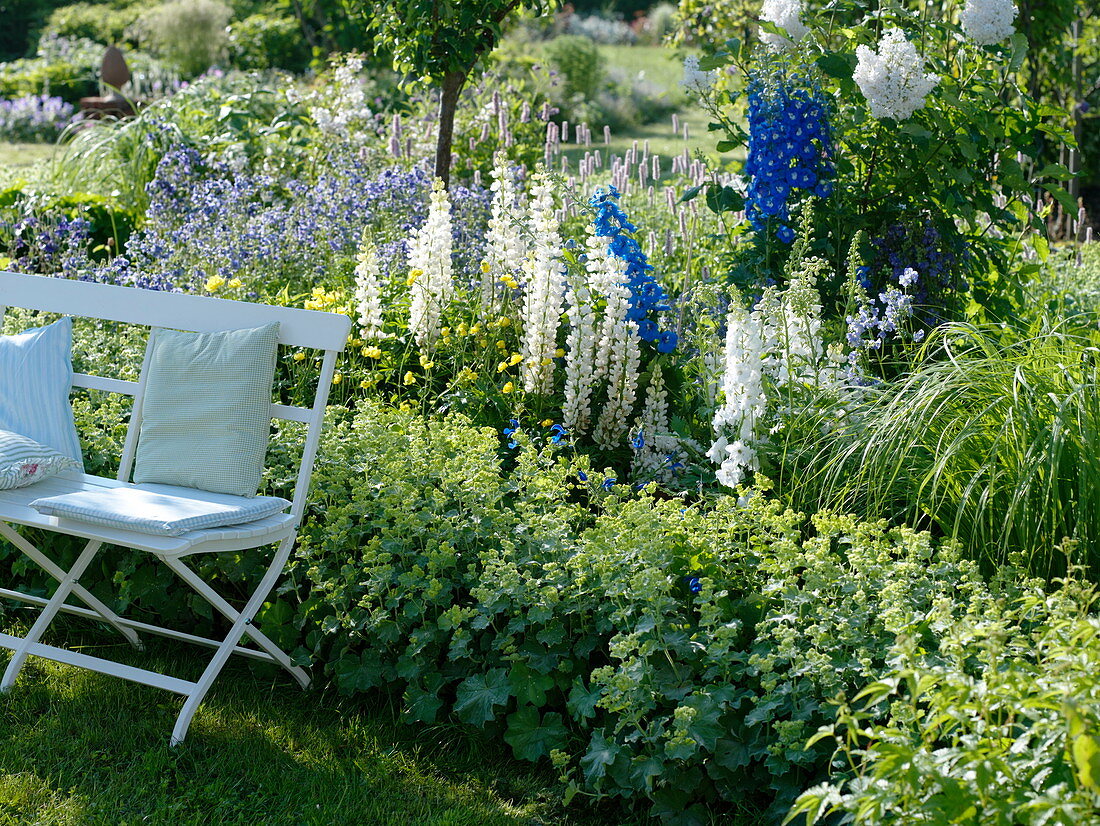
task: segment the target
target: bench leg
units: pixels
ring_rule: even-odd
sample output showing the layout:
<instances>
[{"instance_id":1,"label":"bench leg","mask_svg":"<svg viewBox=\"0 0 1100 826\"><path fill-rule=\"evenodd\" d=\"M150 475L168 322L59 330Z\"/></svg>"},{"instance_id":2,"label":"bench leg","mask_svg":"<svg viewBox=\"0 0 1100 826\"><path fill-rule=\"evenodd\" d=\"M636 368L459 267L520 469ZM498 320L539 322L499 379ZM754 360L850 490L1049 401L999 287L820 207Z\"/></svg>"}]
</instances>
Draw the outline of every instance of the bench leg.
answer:
<instances>
[{"instance_id":1,"label":"bench leg","mask_svg":"<svg viewBox=\"0 0 1100 826\"><path fill-rule=\"evenodd\" d=\"M133 647L140 651L144 650L144 645L134 630L120 623L120 618L97 598L79 584L73 583L72 594L94 611L108 624L126 638ZM50 575L59 582L65 578L66 573L7 523L0 523L0 534L9 541Z\"/></svg>"},{"instance_id":2,"label":"bench leg","mask_svg":"<svg viewBox=\"0 0 1100 826\"><path fill-rule=\"evenodd\" d=\"M170 745L175 746L183 742L193 717L202 701L243 635L247 634L258 642L249 623L274 586L284 567L294 542L294 535L281 541L273 560L256 589L240 613L234 611L236 618L228 634L220 645L203 673L188 696L178 717L172 733ZM267 638L263 637L267 644L276 647Z\"/></svg>"},{"instance_id":3,"label":"bench leg","mask_svg":"<svg viewBox=\"0 0 1100 826\"><path fill-rule=\"evenodd\" d=\"M235 622L241 614L234 607L178 559L164 558L165 563L194 590L231 622ZM244 633L253 640L259 648L268 654L292 676L304 690L311 682L309 674L302 668L294 665L289 656L253 624L247 623Z\"/></svg>"},{"instance_id":4,"label":"bench leg","mask_svg":"<svg viewBox=\"0 0 1100 826\"><path fill-rule=\"evenodd\" d=\"M57 614L78 580L95 556L102 544L99 540L90 540L68 573L61 578L57 589L20 645L14 650L0 683L0 692L9 690L13 685L28 655L29 650L40 638Z\"/></svg>"}]
</instances>

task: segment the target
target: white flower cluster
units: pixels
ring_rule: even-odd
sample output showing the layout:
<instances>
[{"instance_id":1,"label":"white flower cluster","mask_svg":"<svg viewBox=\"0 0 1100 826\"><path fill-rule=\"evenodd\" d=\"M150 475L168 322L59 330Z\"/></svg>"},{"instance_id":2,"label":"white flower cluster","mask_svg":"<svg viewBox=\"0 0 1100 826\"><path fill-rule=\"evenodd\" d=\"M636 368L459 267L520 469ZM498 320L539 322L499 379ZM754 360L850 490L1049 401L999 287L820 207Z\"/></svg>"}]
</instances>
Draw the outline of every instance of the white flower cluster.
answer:
<instances>
[{"instance_id":1,"label":"white flower cluster","mask_svg":"<svg viewBox=\"0 0 1100 826\"><path fill-rule=\"evenodd\" d=\"M760 314L749 312L734 300L728 309L725 348L725 367L722 380L723 403L715 412L712 423L716 438L707 455L719 468L716 474L719 482L732 489L742 482L748 469L756 469L758 465L755 447L757 440L757 429L766 411L766 400L763 384L763 363L765 355Z\"/></svg>"},{"instance_id":2,"label":"white flower cluster","mask_svg":"<svg viewBox=\"0 0 1100 826\"><path fill-rule=\"evenodd\" d=\"M765 31L760 31L760 39L773 50L780 51L788 49L805 36L809 30L801 20L803 9L801 0L764 0L761 11L761 20L774 24L779 29L787 32L789 37Z\"/></svg>"},{"instance_id":3,"label":"white flower cluster","mask_svg":"<svg viewBox=\"0 0 1100 826\"><path fill-rule=\"evenodd\" d=\"M562 423L569 433L579 436L584 434L590 426L591 400L595 378L595 365L597 338L596 325L597 319L592 300L592 294L584 273L570 271L568 275L566 300L569 325L566 340L566 350L564 402L562 412Z\"/></svg>"},{"instance_id":4,"label":"white flower cluster","mask_svg":"<svg viewBox=\"0 0 1100 826\"><path fill-rule=\"evenodd\" d=\"M628 421L636 400L636 392L641 356L641 350L637 323L627 319L630 294L628 287L621 283L612 286L608 293L601 329L595 371L598 376L606 375L608 396L594 430L594 438L599 446L609 449L620 446L629 428Z\"/></svg>"},{"instance_id":5,"label":"white flower cluster","mask_svg":"<svg viewBox=\"0 0 1100 826\"><path fill-rule=\"evenodd\" d=\"M494 193L487 235L486 260L488 267L483 269L480 296L482 309L490 309L493 305L503 277L519 278L521 262L526 260L528 252L520 221L516 218L524 213L514 173L503 153L498 155L492 173L493 181L490 188Z\"/></svg>"},{"instance_id":6,"label":"white flower cluster","mask_svg":"<svg viewBox=\"0 0 1100 826\"><path fill-rule=\"evenodd\" d=\"M434 182L430 200L428 218L423 226L413 232L409 246L409 276L411 296L409 328L422 349L430 350L437 337L442 310L453 294L452 255L452 220L448 193L439 179Z\"/></svg>"},{"instance_id":7,"label":"white flower cluster","mask_svg":"<svg viewBox=\"0 0 1100 826\"><path fill-rule=\"evenodd\" d=\"M688 55L684 61L684 72L681 86L687 91L700 94L704 94L711 89L715 81L715 73L711 71L704 71L699 68L699 58L695 55Z\"/></svg>"},{"instance_id":8,"label":"white flower cluster","mask_svg":"<svg viewBox=\"0 0 1100 826\"><path fill-rule=\"evenodd\" d=\"M524 292L523 321L523 385L527 392L547 394L553 390L553 361L564 302L565 267L560 257L562 244L555 209L553 186L544 171L535 174L531 189L530 222L533 238L532 246L525 266L527 277Z\"/></svg>"},{"instance_id":9,"label":"white flower cluster","mask_svg":"<svg viewBox=\"0 0 1100 826\"><path fill-rule=\"evenodd\" d=\"M383 315L381 277L380 267L375 246L365 232L358 250L357 265L355 269L355 298L362 338L369 341L381 339L387 337L383 332Z\"/></svg>"},{"instance_id":10,"label":"white flower cluster","mask_svg":"<svg viewBox=\"0 0 1100 826\"><path fill-rule=\"evenodd\" d=\"M1017 14L1017 10L1013 0L967 0L960 14L960 23L965 34L973 41L981 45L990 45L1002 42L1014 34L1014 20Z\"/></svg>"},{"instance_id":11,"label":"white flower cluster","mask_svg":"<svg viewBox=\"0 0 1100 826\"><path fill-rule=\"evenodd\" d=\"M346 139L364 136L363 123L373 115L368 106L362 76L364 62L362 58L353 55L345 58L334 71L332 84L326 89L310 96L317 104L309 107L309 114L321 132Z\"/></svg>"},{"instance_id":12,"label":"white flower cluster","mask_svg":"<svg viewBox=\"0 0 1100 826\"><path fill-rule=\"evenodd\" d=\"M672 476L672 466L680 451L680 439L670 430L667 393L660 364L654 363L641 415L635 420L630 436L631 446L635 449L632 464L632 475L636 478L644 476L666 479Z\"/></svg>"},{"instance_id":13,"label":"white flower cluster","mask_svg":"<svg viewBox=\"0 0 1100 826\"><path fill-rule=\"evenodd\" d=\"M839 380L832 367L823 368L824 349L821 334L821 305L813 270L827 267L826 263L817 259L811 259L802 271L792 276L787 289L781 295L773 288L767 289L755 308L760 319L765 357L763 364L764 371L780 387L786 385L835 386Z\"/></svg>"},{"instance_id":14,"label":"white flower cluster","mask_svg":"<svg viewBox=\"0 0 1100 826\"><path fill-rule=\"evenodd\" d=\"M886 30L879 43L877 52L864 44L857 47L857 64L853 77L869 104L872 116L877 119L890 118L899 121L905 120L924 105L926 97L938 83L938 76L924 72L924 61L899 28Z\"/></svg>"}]
</instances>

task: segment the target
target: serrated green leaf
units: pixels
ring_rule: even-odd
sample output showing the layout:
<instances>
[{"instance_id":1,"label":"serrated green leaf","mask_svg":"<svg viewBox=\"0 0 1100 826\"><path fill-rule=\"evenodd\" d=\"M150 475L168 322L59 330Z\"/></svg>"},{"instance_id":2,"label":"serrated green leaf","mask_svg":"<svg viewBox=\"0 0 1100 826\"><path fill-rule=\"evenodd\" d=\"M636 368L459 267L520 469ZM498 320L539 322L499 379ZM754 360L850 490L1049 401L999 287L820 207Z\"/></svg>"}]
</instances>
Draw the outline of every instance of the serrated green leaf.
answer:
<instances>
[{"instance_id":1,"label":"serrated green leaf","mask_svg":"<svg viewBox=\"0 0 1100 826\"><path fill-rule=\"evenodd\" d=\"M602 778L606 773L607 769L615 760L621 749L618 744L607 740L601 732L597 731L593 733L588 751L579 761L586 777L589 782Z\"/></svg>"},{"instance_id":2,"label":"serrated green leaf","mask_svg":"<svg viewBox=\"0 0 1100 826\"><path fill-rule=\"evenodd\" d=\"M512 748L515 756L519 759L534 761L549 754L551 750L564 746L567 734L561 714L554 712L547 713L540 718L538 710L531 705L524 705L507 717L507 728L503 737Z\"/></svg>"},{"instance_id":3,"label":"serrated green leaf","mask_svg":"<svg viewBox=\"0 0 1100 826\"><path fill-rule=\"evenodd\" d=\"M830 52L817 58L816 65L825 75L840 80L851 80L854 74L855 64L854 55L846 53Z\"/></svg>"},{"instance_id":4,"label":"serrated green leaf","mask_svg":"<svg viewBox=\"0 0 1100 826\"><path fill-rule=\"evenodd\" d=\"M506 705L510 695L510 684L507 673L504 668L495 668L484 674L474 674L462 681L456 692L455 711L461 721L473 724L481 725L495 718L494 708Z\"/></svg>"}]
</instances>

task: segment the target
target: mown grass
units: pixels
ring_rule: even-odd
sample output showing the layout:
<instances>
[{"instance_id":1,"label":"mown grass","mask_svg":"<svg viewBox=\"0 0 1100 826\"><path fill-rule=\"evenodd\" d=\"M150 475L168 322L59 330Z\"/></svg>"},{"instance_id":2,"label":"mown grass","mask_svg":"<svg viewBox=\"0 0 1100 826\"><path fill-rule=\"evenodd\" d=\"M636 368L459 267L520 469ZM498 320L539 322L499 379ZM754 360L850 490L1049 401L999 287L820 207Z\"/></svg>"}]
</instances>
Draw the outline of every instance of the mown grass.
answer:
<instances>
[{"instance_id":1,"label":"mown grass","mask_svg":"<svg viewBox=\"0 0 1100 826\"><path fill-rule=\"evenodd\" d=\"M639 76L658 87L675 104L678 131L674 131L671 116L654 123L638 125L628 129L611 130L610 143L605 144L602 132L594 130L591 148L569 142L563 145L563 154L568 157L573 170L587 151L600 150L604 155L604 169L611 156L624 156L636 141L640 149L648 142L650 154L659 155L665 160L662 177L667 178L671 171L671 158L686 151L693 157L700 151L713 163L723 163L744 155L736 152L719 156L715 149L718 138L707 130L710 117L701 107L682 92L679 85L683 75L682 54L673 49L661 46L600 45L599 50L609 70L617 70L630 76ZM683 129L686 124L688 137L684 140Z\"/></svg>"},{"instance_id":2,"label":"mown grass","mask_svg":"<svg viewBox=\"0 0 1100 826\"><path fill-rule=\"evenodd\" d=\"M56 147L52 144L26 143L12 143L0 141L0 186L5 186L23 177L27 177L32 174L36 166L47 162L53 157Z\"/></svg>"},{"instance_id":3,"label":"mown grass","mask_svg":"<svg viewBox=\"0 0 1100 826\"><path fill-rule=\"evenodd\" d=\"M0 826L94 824L399 824L403 826L531 826L629 822L618 810L560 805L561 788L550 769L514 761L505 747L482 732L455 726L408 726L398 720L394 708L381 701L370 707L352 705L325 688L303 692L269 665L232 661L197 714L186 742L173 750L167 738L182 701L166 692L31 657L14 690L0 697ZM55 638L90 653L186 677L196 677L203 665L193 648L153 639L143 654L83 626L61 620ZM8 651L0 652L0 669L7 663Z\"/></svg>"}]
</instances>

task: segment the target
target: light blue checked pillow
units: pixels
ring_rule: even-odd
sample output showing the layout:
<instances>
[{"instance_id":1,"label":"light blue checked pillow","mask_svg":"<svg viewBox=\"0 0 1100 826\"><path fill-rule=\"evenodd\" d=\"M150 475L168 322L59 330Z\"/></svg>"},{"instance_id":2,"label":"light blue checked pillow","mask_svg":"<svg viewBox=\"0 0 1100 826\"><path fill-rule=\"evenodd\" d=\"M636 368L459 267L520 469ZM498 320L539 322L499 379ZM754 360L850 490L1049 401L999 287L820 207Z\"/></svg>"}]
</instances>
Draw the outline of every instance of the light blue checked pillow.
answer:
<instances>
[{"instance_id":1,"label":"light blue checked pillow","mask_svg":"<svg viewBox=\"0 0 1100 826\"><path fill-rule=\"evenodd\" d=\"M32 329L16 335L0 336L0 428L25 437L67 456L83 468L81 449L75 426L69 397L73 375L71 360L72 320L67 317L49 325Z\"/></svg>"},{"instance_id":2,"label":"light blue checked pillow","mask_svg":"<svg viewBox=\"0 0 1100 826\"><path fill-rule=\"evenodd\" d=\"M279 326L277 322L262 327L209 333L196 333L156 329L147 372L140 431L133 477L135 483L157 483L254 498L260 482L270 434L273 385Z\"/></svg>"},{"instance_id":3,"label":"light blue checked pillow","mask_svg":"<svg viewBox=\"0 0 1100 826\"><path fill-rule=\"evenodd\" d=\"M63 455L51 448L21 435L0 429L0 491L27 486L46 478L69 470L81 470L80 464L73 459Z\"/></svg>"},{"instance_id":4,"label":"light blue checked pillow","mask_svg":"<svg viewBox=\"0 0 1100 826\"><path fill-rule=\"evenodd\" d=\"M144 485L94 489L34 500L30 505L43 514L82 521L97 525L165 536L178 536L189 531L244 524L278 514L287 509L291 503L283 498L260 496L248 498L205 492L199 499L192 490L166 485Z\"/></svg>"}]
</instances>

